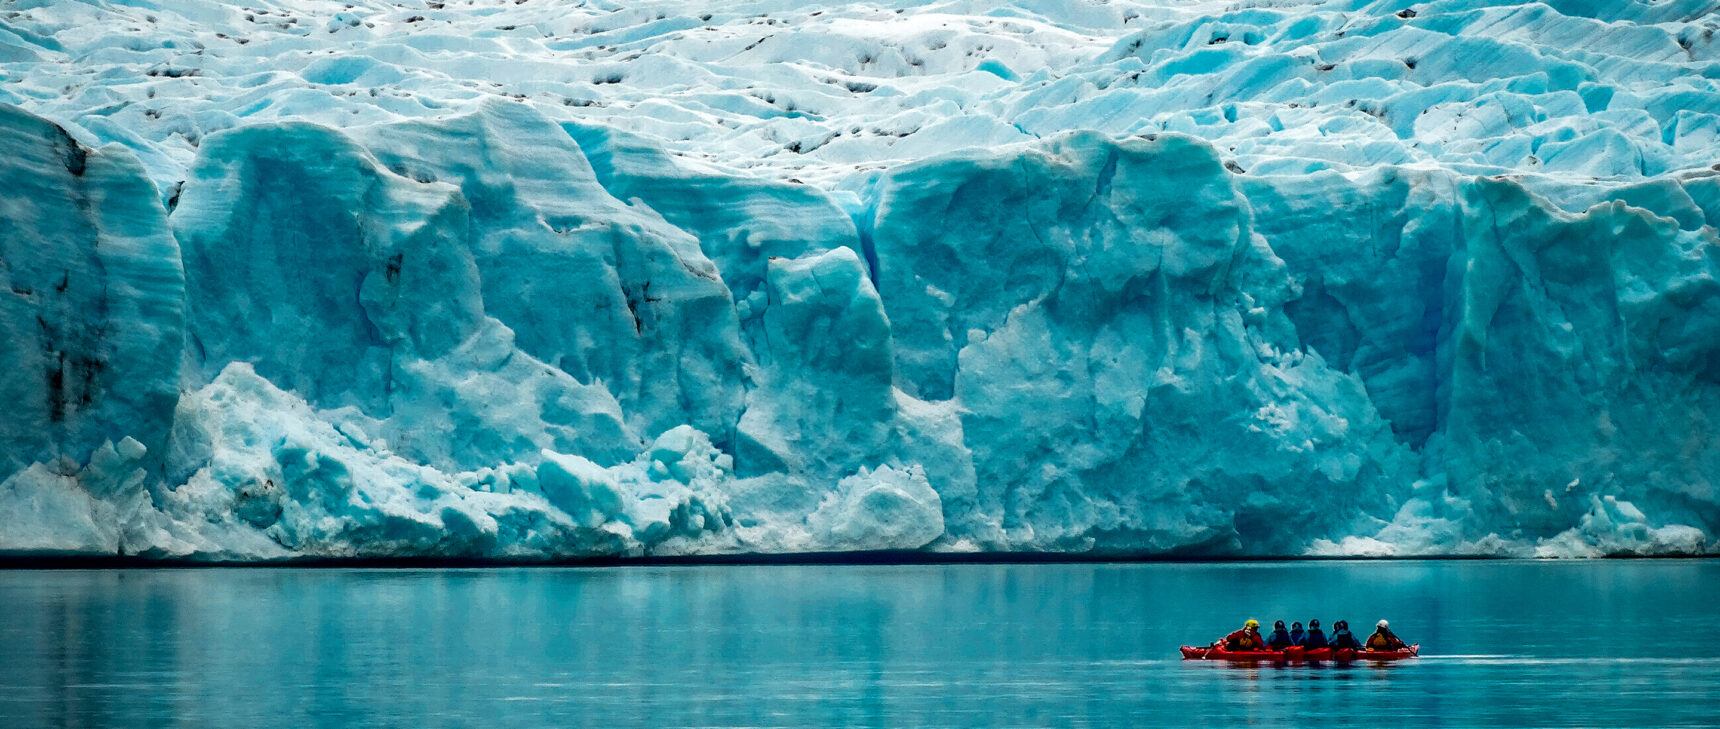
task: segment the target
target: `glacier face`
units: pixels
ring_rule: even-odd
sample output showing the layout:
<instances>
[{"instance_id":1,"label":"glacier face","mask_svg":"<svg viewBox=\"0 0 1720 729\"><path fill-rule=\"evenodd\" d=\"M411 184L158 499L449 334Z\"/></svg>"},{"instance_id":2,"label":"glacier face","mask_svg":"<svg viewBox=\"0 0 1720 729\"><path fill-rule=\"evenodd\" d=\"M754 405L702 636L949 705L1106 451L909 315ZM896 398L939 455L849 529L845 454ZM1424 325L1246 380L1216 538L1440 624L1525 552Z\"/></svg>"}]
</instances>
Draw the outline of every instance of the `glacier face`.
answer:
<instances>
[{"instance_id":1,"label":"glacier face","mask_svg":"<svg viewBox=\"0 0 1720 729\"><path fill-rule=\"evenodd\" d=\"M1720 219L1720 17L1708 2L944 3L895 7L752 2L709 13L677 3L421 2L22 2L0 9L0 395L0 552L255 560L350 556L557 557L876 550L1045 551L1117 555L1696 554L1719 550L1720 301L1715 238Z\"/></svg>"}]
</instances>

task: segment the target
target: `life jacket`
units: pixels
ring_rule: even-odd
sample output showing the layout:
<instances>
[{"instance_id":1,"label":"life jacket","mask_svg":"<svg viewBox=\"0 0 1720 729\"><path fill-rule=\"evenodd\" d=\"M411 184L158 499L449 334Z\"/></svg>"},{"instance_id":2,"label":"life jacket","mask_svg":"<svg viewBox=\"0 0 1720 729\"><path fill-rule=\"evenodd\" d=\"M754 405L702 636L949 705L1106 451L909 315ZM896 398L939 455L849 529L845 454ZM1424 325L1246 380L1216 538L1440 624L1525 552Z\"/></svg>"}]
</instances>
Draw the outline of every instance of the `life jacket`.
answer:
<instances>
[{"instance_id":1,"label":"life jacket","mask_svg":"<svg viewBox=\"0 0 1720 729\"><path fill-rule=\"evenodd\" d=\"M1277 649L1288 647L1294 644L1289 633L1281 630L1274 630L1267 642L1270 648Z\"/></svg>"},{"instance_id":2,"label":"life jacket","mask_svg":"<svg viewBox=\"0 0 1720 729\"><path fill-rule=\"evenodd\" d=\"M1289 634L1289 637L1292 645L1301 646L1305 644L1307 637L1307 633L1301 630L1292 629Z\"/></svg>"},{"instance_id":3,"label":"life jacket","mask_svg":"<svg viewBox=\"0 0 1720 729\"><path fill-rule=\"evenodd\" d=\"M1305 640L1302 645L1310 649L1316 649L1328 647L1328 641L1322 629L1314 628L1307 631Z\"/></svg>"},{"instance_id":4,"label":"life jacket","mask_svg":"<svg viewBox=\"0 0 1720 729\"><path fill-rule=\"evenodd\" d=\"M1358 643L1348 629L1342 629L1334 631L1329 644L1331 647L1337 649L1354 648L1358 647Z\"/></svg>"}]
</instances>

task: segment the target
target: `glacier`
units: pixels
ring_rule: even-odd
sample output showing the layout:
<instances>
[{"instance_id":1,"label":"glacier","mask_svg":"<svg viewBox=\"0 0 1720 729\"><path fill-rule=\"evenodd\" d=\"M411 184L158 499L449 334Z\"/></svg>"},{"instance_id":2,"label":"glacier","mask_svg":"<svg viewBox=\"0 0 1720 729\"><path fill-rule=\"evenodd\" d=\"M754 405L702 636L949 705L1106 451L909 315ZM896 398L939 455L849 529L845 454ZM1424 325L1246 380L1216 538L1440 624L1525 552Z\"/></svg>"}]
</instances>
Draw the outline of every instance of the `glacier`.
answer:
<instances>
[{"instance_id":1,"label":"glacier","mask_svg":"<svg viewBox=\"0 0 1720 729\"><path fill-rule=\"evenodd\" d=\"M1053 553L1102 557L1451 555L1565 557L1720 554L1720 42L1720 3L1694 0L1112 2L1037 0L854 4L743 0L714 10L677 2L505 0L83 0L16 0L0 8L0 423L0 556L109 556L230 562L389 557L542 560L863 551Z\"/></svg>"}]
</instances>

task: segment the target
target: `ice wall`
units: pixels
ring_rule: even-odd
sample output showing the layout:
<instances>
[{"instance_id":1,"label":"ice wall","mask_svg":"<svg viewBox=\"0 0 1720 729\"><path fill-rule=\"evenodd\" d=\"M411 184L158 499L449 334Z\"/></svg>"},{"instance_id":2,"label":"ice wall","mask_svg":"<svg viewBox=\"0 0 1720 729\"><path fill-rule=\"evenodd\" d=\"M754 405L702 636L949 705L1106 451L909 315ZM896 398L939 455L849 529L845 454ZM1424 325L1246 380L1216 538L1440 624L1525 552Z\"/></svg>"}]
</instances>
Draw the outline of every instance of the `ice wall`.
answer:
<instances>
[{"instance_id":1,"label":"ice wall","mask_svg":"<svg viewBox=\"0 0 1720 729\"><path fill-rule=\"evenodd\" d=\"M301 3L125 5L21 3L4 18L0 122L0 396L0 554L123 554L217 560L419 555L501 559L854 550L1045 551L1116 555L1475 554L1563 556L1712 553L1720 517L1713 419L1720 415L1720 306L1715 273L1720 174L1709 168L1716 107L1711 17L1702 5L1380 3L1285 10L1143 5L792 9L764 3L702 18L675 9L553 13L530 2L486 8L362 2L344 12ZM112 27L106 46L74 29Z\"/></svg>"}]
</instances>

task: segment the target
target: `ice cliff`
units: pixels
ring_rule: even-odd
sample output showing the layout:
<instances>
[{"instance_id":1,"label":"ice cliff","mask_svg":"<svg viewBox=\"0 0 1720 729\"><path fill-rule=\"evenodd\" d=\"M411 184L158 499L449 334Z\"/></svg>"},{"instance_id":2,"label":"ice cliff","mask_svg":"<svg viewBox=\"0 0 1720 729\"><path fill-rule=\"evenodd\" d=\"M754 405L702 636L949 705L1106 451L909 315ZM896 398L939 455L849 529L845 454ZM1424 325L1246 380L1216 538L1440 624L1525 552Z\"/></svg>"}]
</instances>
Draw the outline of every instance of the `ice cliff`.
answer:
<instances>
[{"instance_id":1,"label":"ice cliff","mask_svg":"<svg viewBox=\"0 0 1720 729\"><path fill-rule=\"evenodd\" d=\"M1066 552L1105 555L1716 554L1720 525L1720 14L1714 2L965 2L889 5L559 3L540 0L13 1L0 6L0 475L0 555L122 555L209 560L432 556L505 559L874 550Z\"/></svg>"}]
</instances>

